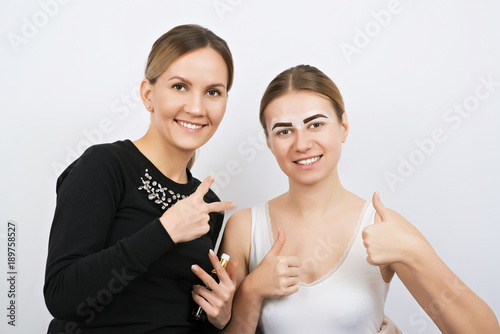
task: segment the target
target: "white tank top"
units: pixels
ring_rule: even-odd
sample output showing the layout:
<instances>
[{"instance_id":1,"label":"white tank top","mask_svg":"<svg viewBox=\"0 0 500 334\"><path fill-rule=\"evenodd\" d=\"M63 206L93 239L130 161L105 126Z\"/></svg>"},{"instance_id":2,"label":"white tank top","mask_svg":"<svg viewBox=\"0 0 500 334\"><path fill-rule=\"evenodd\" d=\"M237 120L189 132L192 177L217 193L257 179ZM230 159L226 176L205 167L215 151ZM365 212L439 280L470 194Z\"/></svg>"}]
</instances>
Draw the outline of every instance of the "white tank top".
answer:
<instances>
[{"instance_id":1,"label":"white tank top","mask_svg":"<svg viewBox=\"0 0 500 334\"><path fill-rule=\"evenodd\" d=\"M384 317L384 306L389 287L389 283L384 282L378 266L369 265L366 260L367 255L363 243L361 233L364 227L374 222L375 210L370 202L366 202L361 213L359 220L349 243L338 263L327 274L311 284L300 283L298 292L287 297L269 298L264 301L262 306L257 333L276 334L332 333L339 334L370 334L379 333ZM274 243L271 227L267 201L252 208L252 221L251 246L249 264L249 272L253 271L269 251ZM318 242L318 251L314 253L319 257L327 254L327 244L321 249L322 244Z\"/></svg>"}]
</instances>

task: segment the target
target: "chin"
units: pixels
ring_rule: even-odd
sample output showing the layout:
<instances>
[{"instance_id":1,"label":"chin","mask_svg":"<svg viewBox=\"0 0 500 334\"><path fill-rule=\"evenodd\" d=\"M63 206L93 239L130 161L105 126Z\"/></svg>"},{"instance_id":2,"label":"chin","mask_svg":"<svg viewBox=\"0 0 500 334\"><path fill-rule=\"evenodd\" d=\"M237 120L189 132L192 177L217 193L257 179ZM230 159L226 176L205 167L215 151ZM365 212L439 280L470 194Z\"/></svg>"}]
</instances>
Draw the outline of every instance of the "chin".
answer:
<instances>
[{"instance_id":1,"label":"chin","mask_svg":"<svg viewBox=\"0 0 500 334\"><path fill-rule=\"evenodd\" d=\"M181 137L176 140L176 146L182 150L195 150L201 147L208 142L208 140L212 137L196 138L190 138L186 136L185 137Z\"/></svg>"},{"instance_id":2,"label":"chin","mask_svg":"<svg viewBox=\"0 0 500 334\"><path fill-rule=\"evenodd\" d=\"M307 186L309 186L317 184L320 182L325 178L322 177L312 177L308 178L295 178L294 181L295 183Z\"/></svg>"},{"instance_id":3,"label":"chin","mask_svg":"<svg viewBox=\"0 0 500 334\"><path fill-rule=\"evenodd\" d=\"M286 171L282 169L284 173L288 176L289 180L297 184L306 185L314 185L320 183L325 183L325 184L329 182L330 178L335 172L335 168L320 168L322 169L308 170L309 171L286 170Z\"/></svg>"},{"instance_id":4,"label":"chin","mask_svg":"<svg viewBox=\"0 0 500 334\"><path fill-rule=\"evenodd\" d=\"M323 175L323 173L318 173L316 172L308 174L302 173L298 175L296 171L290 172L292 171L283 171L288 177L290 181L291 181L297 184L306 185L313 185L322 181L326 178L326 175Z\"/></svg>"},{"instance_id":5,"label":"chin","mask_svg":"<svg viewBox=\"0 0 500 334\"><path fill-rule=\"evenodd\" d=\"M181 143L181 144L177 146L180 150L185 151L194 151L198 149L203 146L206 142L205 140L205 142L196 144L191 144Z\"/></svg>"}]
</instances>

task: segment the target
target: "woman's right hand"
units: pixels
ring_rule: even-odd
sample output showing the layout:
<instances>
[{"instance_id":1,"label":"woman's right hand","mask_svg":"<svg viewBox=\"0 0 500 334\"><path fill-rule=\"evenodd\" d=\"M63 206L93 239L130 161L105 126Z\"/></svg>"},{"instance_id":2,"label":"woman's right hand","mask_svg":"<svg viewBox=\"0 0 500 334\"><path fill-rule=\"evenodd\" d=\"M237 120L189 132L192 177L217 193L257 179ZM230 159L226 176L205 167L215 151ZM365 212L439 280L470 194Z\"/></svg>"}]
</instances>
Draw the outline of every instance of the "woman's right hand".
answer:
<instances>
[{"instance_id":1,"label":"woman's right hand","mask_svg":"<svg viewBox=\"0 0 500 334\"><path fill-rule=\"evenodd\" d=\"M277 239L272 247L256 268L246 277L252 281L251 286L253 291L260 296L261 299L280 296L288 296L298 291L299 276L301 263L299 258L294 256L284 256L280 255L286 240L285 231L279 228Z\"/></svg>"},{"instance_id":2,"label":"woman's right hand","mask_svg":"<svg viewBox=\"0 0 500 334\"><path fill-rule=\"evenodd\" d=\"M169 234L171 238L175 243L186 242L196 239L209 232L210 228L209 221L209 213L213 212L217 212L234 209L236 205L231 202L220 202L206 203L203 198L214 181L214 176L209 176L200 184L195 192L188 197L181 200L176 203L160 217L160 221Z\"/></svg>"}]
</instances>

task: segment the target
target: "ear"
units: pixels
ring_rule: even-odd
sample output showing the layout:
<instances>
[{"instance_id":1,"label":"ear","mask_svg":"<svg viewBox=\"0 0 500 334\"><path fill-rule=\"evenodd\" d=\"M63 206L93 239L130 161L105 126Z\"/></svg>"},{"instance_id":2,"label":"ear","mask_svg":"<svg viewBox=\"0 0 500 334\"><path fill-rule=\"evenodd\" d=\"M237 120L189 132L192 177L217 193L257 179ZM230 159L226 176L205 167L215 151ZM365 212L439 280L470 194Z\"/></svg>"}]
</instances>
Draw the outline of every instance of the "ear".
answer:
<instances>
[{"instance_id":1,"label":"ear","mask_svg":"<svg viewBox=\"0 0 500 334\"><path fill-rule=\"evenodd\" d=\"M144 105L149 112L151 112L154 110L153 103L152 98L151 100L152 90L153 86L148 79L143 79L140 86L140 95Z\"/></svg>"},{"instance_id":2,"label":"ear","mask_svg":"<svg viewBox=\"0 0 500 334\"><path fill-rule=\"evenodd\" d=\"M342 131L342 143L345 143L346 140L349 132L349 125L347 117L347 114L344 112L342 115L342 121L341 126L343 130Z\"/></svg>"}]
</instances>

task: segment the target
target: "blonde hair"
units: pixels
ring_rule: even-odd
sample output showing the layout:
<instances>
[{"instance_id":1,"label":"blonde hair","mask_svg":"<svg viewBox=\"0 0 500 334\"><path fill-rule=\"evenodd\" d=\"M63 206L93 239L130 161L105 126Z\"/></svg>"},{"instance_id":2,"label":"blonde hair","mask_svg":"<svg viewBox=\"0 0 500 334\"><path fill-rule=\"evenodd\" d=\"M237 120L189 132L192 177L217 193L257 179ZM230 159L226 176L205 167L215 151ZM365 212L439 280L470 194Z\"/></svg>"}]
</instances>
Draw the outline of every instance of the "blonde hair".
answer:
<instances>
[{"instance_id":1,"label":"blonde hair","mask_svg":"<svg viewBox=\"0 0 500 334\"><path fill-rule=\"evenodd\" d=\"M307 91L313 92L321 95L329 100L333 106L340 123L344 112L345 113L343 100L339 90L333 81L325 74L314 66L306 65L299 65L288 69L277 75L269 84L261 100L259 119L266 134L268 136L264 112L268 105L274 100L290 92Z\"/></svg>"},{"instance_id":2,"label":"blonde hair","mask_svg":"<svg viewBox=\"0 0 500 334\"><path fill-rule=\"evenodd\" d=\"M221 55L226 65L228 74L227 87L228 92L232 85L234 73L234 68L232 55L226 42L211 31L198 25L188 24L190 25L180 25L170 30L155 41L149 54L145 70L145 77L150 83L154 85L161 74L175 61L187 53L195 50L207 47L211 48ZM193 154L186 168L191 169L194 163L196 154Z\"/></svg>"}]
</instances>

